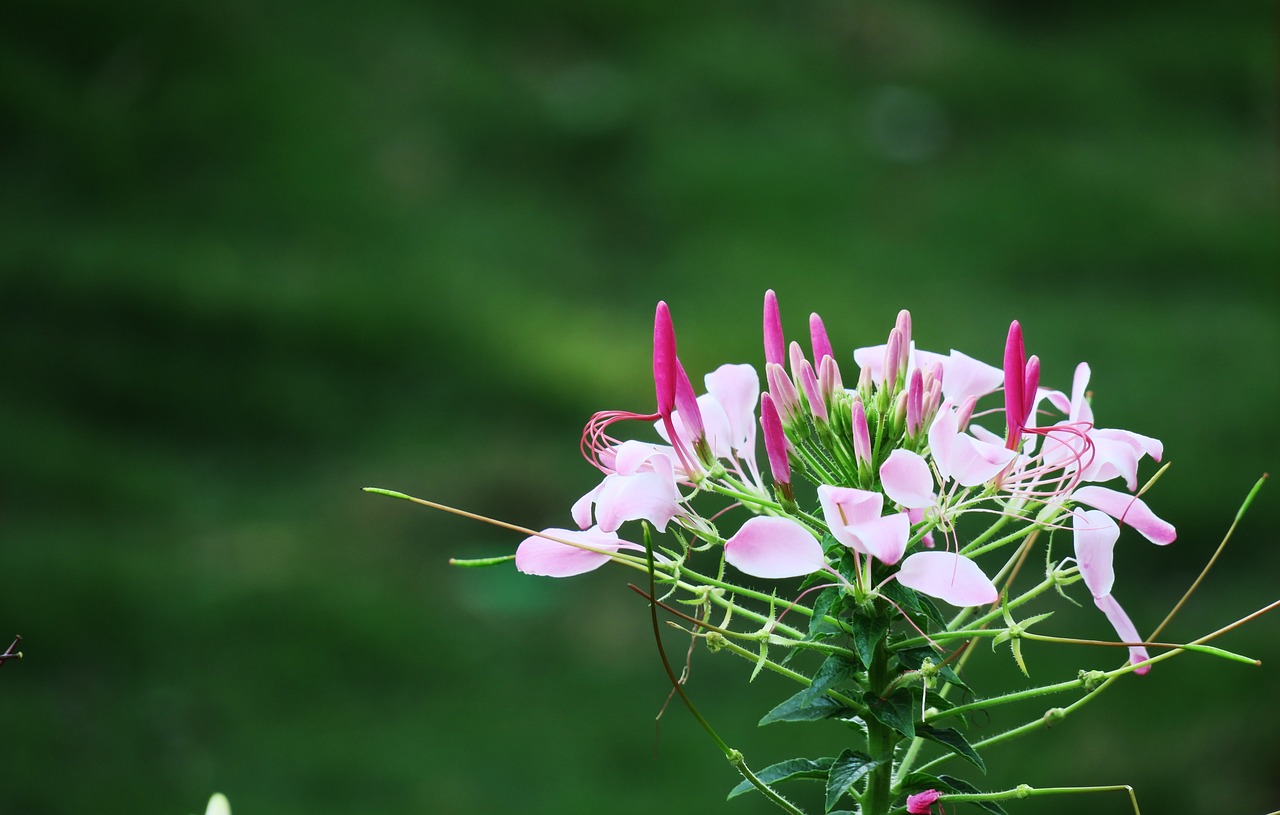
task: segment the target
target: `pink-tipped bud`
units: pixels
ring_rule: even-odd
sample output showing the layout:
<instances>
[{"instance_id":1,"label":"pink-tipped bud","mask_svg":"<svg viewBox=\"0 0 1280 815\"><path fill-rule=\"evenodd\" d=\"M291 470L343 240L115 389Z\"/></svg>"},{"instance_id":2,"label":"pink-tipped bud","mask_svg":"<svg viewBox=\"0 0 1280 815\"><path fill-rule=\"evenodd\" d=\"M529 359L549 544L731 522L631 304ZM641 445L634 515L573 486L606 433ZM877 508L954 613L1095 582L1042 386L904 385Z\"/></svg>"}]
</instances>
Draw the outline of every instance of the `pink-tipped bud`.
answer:
<instances>
[{"instance_id":1,"label":"pink-tipped bud","mask_svg":"<svg viewBox=\"0 0 1280 815\"><path fill-rule=\"evenodd\" d=\"M823 322L818 314L812 313L809 319L811 342L814 363L820 366L823 359L829 357L834 358L834 354Z\"/></svg>"},{"instance_id":2,"label":"pink-tipped bud","mask_svg":"<svg viewBox=\"0 0 1280 815\"><path fill-rule=\"evenodd\" d=\"M764 301L763 333L766 363L783 364L785 357L785 343L778 303L774 290L766 290Z\"/></svg>"},{"instance_id":3,"label":"pink-tipped bud","mask_svg":"<svg viewBox=\"0 0 1280 815\"><path fill-rule=\"evenodd\" d=\"M799 395L794 385L781 364L773 363L766 363L766 380L770 394L784 423L790 425L800 416L801 405Z\"/></svg>"},{"instance_id":4,"label":"pink-tipped bud","mask_svg":"<svg viewBox=\"0 0 1280 815\"><path fill-rule=\"evenodd\" d=\"M940 379L934 379L926 388L922 406L921 424L925 427L930 426L943 400L942 386Z\"/></svg>"},{"instance_id":5,"label":"pink-tipped bud","mask_svg":"<svg viewBox=\"0 0 1280 815\"><path fill-rule=\"evenodd\" d=\"M818 375L820 390L825 399L830 400L833 394L843 390L843 386L839 368L833 356L824 356L818 368Z\"/></svg>"},{"instance_id":6,"label":"pink-tipped bud","mask_svg":"<svg viewBox=\"0 0 1280 815\"><path fill-rule=\"evenodd\" d=\"M675 407L676 385L676 341L673 323L666 302L660 301L657 305L654 324L653 367L658 413L663 417L669 417Z\"/></svg>"},{"instance_id":7,"label":"pink-tipped bud","mask_svg":"<svg viewBox=\"0 0 1280 815\"><path fill-rule=\"evenodd\" d=\"M798 378L805 397L809 404L810 411L816 421L821 424L826 424L828 420L828 413L824 398L820 390L816 375L812 366L808 360L801 359Z\"/></svg>"},{"instance_id":8,"label":"pink-tipped bud","mask_svg":"<svg viewBox=\"0 0 1280 815\"><path fill-rule=\"evenodd\" d=\"M1037 355L1032 355L1026 362L1023 390L1023 402L1022 421L1025 426L1030 418L1035 405L1035 400L1040 378L1040 361Z\"/></svg>"},{"instance_id":9,"label":"pink-tipped bud","mask_svg":"<svg viewBox=\"0 0 1280 815\"><path fill-rule=\"evenodd\" d=\"M957 430L964 431L971 419L977 402L977 397L971 394L962 401L957 409Z\"/></svg>"},{"instance_id":10,"label":"pink-tipped bud","mask_svg":"<svg viewBox=\"0 0 1280 815\"><path fill-rule=\"evenodd\" d=\"M885 349L885 357L883 373L884 377L884 385L889 391L897 387L897 379L905 365L905 350L902 339L902 334L896 327L890 332Z\"/></svg>"},{"instance_id":11,"label":"pink-tipped bud","mask_svg":"<svg viewBox=\"0 0 1280 815\"><path fill-rule=\"evenodd\" d=\"M852 409L852 437L855 456L859 464L865 464L870 465L872 461L872 449L869 429L864 406L861 399L854 399Z\"/></svg>"},{"instance_id":12,"label":"pink-tipped bud","mask_svg":"<svg viewBox=\"0 0 1280 815\"><path fill-rule=\"evenodd\" d=\"M677 357L676 364L676 376L675 405L685 428L692 437L689 441L694 443L705 438L705 432L703 420L691 382Z\"/></svg>"},{"instance_id":13,"label":"pink-tipped bud","mask_svg":"<svg viewBox=\"0 0 1280 815\"><path fill-rule=\"evenodd\" d=\"M912 337L912 319L909 311L903 308L896 317L895 326L900 333L905 347L910 348Z\"/></svg>"},{"instance_id":14,"label":"pink-tipped bud","mask_svg":"<svg viewBox=\"0 0 1280 815\"><path fill-rule=\"evenodd\" d=\"M874 383L872 377L870 366L860 368L856 389L859 393L869 397Z\"/></svg>"},{"instance_id":15,"label":"pink-tipped bud","mask_svg":"<svg viewBox=\"0 0 1280 815\"><path fill-rule=\"evenodd\" d=\"M908 435L915 436L920 428L923 411L924 389L923 375L919 368L913 370L909 378L906 405L906 428Z\"/></svg>"},{"instance_id":16,"label":"pink-tipped bud","mask_svg":"<svg viewBox=\"0 0 1280 815\"><path fill-rule=\"evenodd\" d=\"M925 390L928 391L936 384L940 387L943 377L944 370L941 362L931 362L924 371L924 382Z\"/></svg>"},{"instance_id":17,"label":"pink-tipped bud","mask_svg":"<svg viewBox=\"0 0 1280 815\"><path fill-rule=\"evenodd\" d=\"M761 411L760 422L763 433L766 450L774 482L782 489L784 485L790 486L791 472L787 451L787 442L778 411L769 392L761 395Z\"/></svg>"},{"instance_id":18,"label":"pink-tipped bud","mask_svg":"<svg viewBox=\"0 0 1280 815\"><path fill-rule=\"evenodd\" d=\"M801 366L808 363L798 342L793 341L789 344L788 351L788 358L791 376L794 381L799 382Z\"/></svg>"},{"instance_id":19,"label":"pink-tipped bud","mask_svg":"<svg viewBox=\"0 0 1280 815\"><path fill-rule=\"evenodd\" d=\"M1011 324L1007 338L1004 356L1004 389L1007 430L1006 446L1010 449L1016 449L1020 443L1025 416L1023 391L1025 383L1026 367L1025 347L1020 324L1015 320Z\"/></svg>"}]
</instances>

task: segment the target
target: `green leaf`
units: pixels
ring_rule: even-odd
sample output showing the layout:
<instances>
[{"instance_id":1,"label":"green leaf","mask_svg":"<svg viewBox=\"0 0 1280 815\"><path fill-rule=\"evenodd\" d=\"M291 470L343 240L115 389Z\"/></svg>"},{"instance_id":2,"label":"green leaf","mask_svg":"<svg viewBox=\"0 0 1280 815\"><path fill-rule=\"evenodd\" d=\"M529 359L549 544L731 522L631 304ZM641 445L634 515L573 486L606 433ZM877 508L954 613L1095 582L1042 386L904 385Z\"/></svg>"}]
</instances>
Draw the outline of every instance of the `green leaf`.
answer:
<instances>
[{"instance_id":1,"label":"green leaf","mask_svg":"<svg viewBox=\"0 0 1280 815\"><path fill-rule=\"evenodd\" d=\"M946 775L941 775L938 780L950 787L953 792L968 794L981 794L980 790L967 782L961 779ZM969 803L996 815L1008 815L1005 809L993 801L970 801Z\"/></svg>"},{"instance_id":2,"label":"green leaf","mask_svg":"<svg viewBox=\"0 0 1280 815\"><path fill-rule=\"evenodd\" d=\"M914 715L912 697L908 690L900 688L886 699L882 699L873 692L869 691L864 694L863 699L871 716L883 724L895 730L907 738L915 738Z\"/></svg>"},{"instance_id":3,"label":"green leaf","mask_svg":"<svg viewBox=\"0 0 1280 815\"><path fill-rule=\"evenodd\" d=\"M819 593L813 605L813 616L811 617L806 640L814 640L819 637L835 633L837 629L822 618L831 614L834 606L843 597L843 589L838 586L831 586Z\"/></svg>"},{"instance_id":4,"label":"green leaf","mask_svg":"<svg viewBox=\"0 0 1280 815\"><path fill-rule=\"evenodd\" d=\"M451 558L448 563L453 566L472 568L477 568L486 567L503 564L514 560L516 556L512 554L510 555L498 556L486 558L469 559Z\"/></svg>"},{"instance_id":5,"label":"green leaf","mask_svg":"<svg viewBox=\"0 0 1280 815\"><path fill-rule=\"evenodd\" d=\"M951 786L936 776L921 772L911 772L899 785L899 789L905 793L912 793L929 789L936 789L940 791L955 791Z\"/></svg>"},{"instance_id":6,"label":"green leaf","mask_svg":"<svg viewBox=\"0 0 1280 815\"><path fill-rule=\"evenodd\" d=\"M847 791L872 769L880 763L864 753L846 749L835 760L829 770L826 788L826 800L825 809L829 813Z\"/></svg>"},{"instance_id":7,"label":"green leaf","mask_svg":"<svg viewBox=\"0 0 1280 815\"><path fill-rule=\"evenodd\" d=\"M881 616L869 617L857 613L853 617L853 634L854 648L865 666L872 663L876 646L885 639L888 629L888 620Z\"/></svg>"},{"instance_id":8,"label":"green leaf","mask_svg":"<svg viewBox=\"0 0 1280 815\"><path fill-rule=\"evenodd\" d=\"M790 722L813 721L834 718L855 718L859 712L825 695L809 700L805 698L808 691L807 687L770 710L759 722L758 727L777 722Z\"/></svg>"},{"instance_id":9,"label":"green leaf","mask_svg":"<svg viewBox=\"0 0 1280 815\"><path fill-rule=\"evenodd\" d=\"M794 758L771 765L755 773L756 777L765 784L770 784L785 780L801 779L814 780L824 780L834 759L830 758L823 758L815 760L799 758ZM728 800L747 792L757 789L750 781L744 780L729 791Z\"/></svg>"},{"instance_id":10,"label":"green leaf","mask_svg":"<svg viewBox=\"0 0 1280 815\"><path fill-rule=\"evenodd\" d=\"M982 772L986 773L985 764L977 752L957 730L950 728L935 728L926 724L921 724L916 727L916 732L921 737L938 743L975 764Z\"/></svg>"},{"instance_id":11,"label":"green leaf","mask_svg":"<svg viewBox=\"0 0 1280 815\"><path fill-rule=\"evenodd\" d=\"M827 656L814 675L811 686L805 691L807 701L816 698L827 690L837 686L844 681L853 677L859 667L856 662L838 654L832 654Z\"/></svg>"}]
</instances>

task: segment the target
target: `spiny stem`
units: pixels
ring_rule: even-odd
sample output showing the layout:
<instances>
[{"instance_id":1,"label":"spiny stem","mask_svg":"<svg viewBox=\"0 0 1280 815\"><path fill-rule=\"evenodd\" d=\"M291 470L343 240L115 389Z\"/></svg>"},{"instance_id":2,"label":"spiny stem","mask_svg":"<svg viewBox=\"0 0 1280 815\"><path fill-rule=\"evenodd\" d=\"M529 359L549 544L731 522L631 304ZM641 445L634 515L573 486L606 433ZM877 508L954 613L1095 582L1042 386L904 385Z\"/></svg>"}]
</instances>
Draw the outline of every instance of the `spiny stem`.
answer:
<instances>
[{"instance_id":1,"label":"spiny stem","mask_svg":"<svg viewBox=\"0 0 1280 815\"><path fill-rule=\"evenodd\" d=\"M656 584L652 540L648 524L644 528L645 550L649 568L649 588L651 620L656 647L662 664L674 690L695 719L699 723L743 777L762 793L766 798L792 815L806 815L753 774L740 751L730 747L702 715L693 703L673 669L668 658L662 641L656 596Z\"/></svg>"},{"instance_id":2,"label":"spiny stem","mask_svg":"<svg viewBox=\"0 0 1280 815\"><path fill-rule=\"evenodd\" d=\"M953 794L944 794L937 800L949 802L965 802L1015 800L1038 796L1122 791L1127 792L1135 815L1141 815L1135 792L1130 785L1091 786L1087 787L1067 787L1035 788L1028 785L1020 785L1013 789L999 792L970 794L965 793Z\"/></svg>"}]
</instances>

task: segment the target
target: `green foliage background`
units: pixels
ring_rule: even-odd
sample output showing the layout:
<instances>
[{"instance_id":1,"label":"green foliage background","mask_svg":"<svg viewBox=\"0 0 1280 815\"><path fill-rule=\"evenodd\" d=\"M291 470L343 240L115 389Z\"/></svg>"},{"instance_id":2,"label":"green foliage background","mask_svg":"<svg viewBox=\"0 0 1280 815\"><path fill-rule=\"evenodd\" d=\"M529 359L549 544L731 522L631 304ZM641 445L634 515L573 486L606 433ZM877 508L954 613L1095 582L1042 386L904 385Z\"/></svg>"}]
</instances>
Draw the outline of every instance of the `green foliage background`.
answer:
<instances>
[{"instance_id":1,"label":"green foliage background","mask_svg":"<svg viewBox=\"0 0 1280 815\"><path fill-rule=\"evenodd\" d=\"M912 308L920 346L998 361L1007 321L1019 317L1051 383L1067 388L1076 361L1091 362L1099 423L1162 437L1173 465L1150 501L1182 534L1167 550L1124 538L1117 591L1141 627L1150 630L1208 557L1253 479L1276 466L1279 332L1274 12L1272 3L762 2L592 2L140 3L17 3L0 26L0 449L0 631L24 634L27 659L0 672L3 813L185 813L221 789L241 813L765 813L761 801L722 802L734 776L680 709L652 725L666 692L641 603L612 571L563 582L449 569L446 557L509 553L517 537L360 493L363 484L393 487L535 527L568 523L568 507L595 479L575 450L579 426L596 408L650 408L649 329L655 300L671 302L687 367L696 375L726 361L759 361L759 306L765 287L779 291L788 333L801 335L809 310L822 312L838 349L881 342L898 308ZM987 786L1134 783L1147 812L1264 812L1280 807L1275 618L1221 641L1267 661L1263 669L1185 657L1118 688L1051 732L990 753ZM753 723L790 690L770 676L747 687L748 665L699 652L689 689L726 736L756 763L839 752L839 730ZM1276 598L1278 497L1268 488L1218 570L1168 636L1202 634ZM1034 677L1068 676L1111 658L1027 648ZM1101 614L1055 616L1059 632L1107 636ZM1079 800L1014 804L1010 812L1076 812ZM1128 812L1119 796L1087 803L1098 812ZM984 661L1015 685L1005 654Z\"/></svg>"}]
</instances>

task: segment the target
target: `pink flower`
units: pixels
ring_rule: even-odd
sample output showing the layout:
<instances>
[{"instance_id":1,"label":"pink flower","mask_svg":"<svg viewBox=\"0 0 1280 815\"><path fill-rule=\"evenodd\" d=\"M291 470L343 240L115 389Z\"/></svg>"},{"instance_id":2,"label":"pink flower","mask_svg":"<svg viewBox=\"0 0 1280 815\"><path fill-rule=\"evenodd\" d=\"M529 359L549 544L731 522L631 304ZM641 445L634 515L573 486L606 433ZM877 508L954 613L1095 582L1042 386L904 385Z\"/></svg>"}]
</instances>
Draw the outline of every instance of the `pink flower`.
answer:
<instances>
[{"instance_id":1,"label":"pink flower","mask_svg":"<svg viewBox=\"0 0 1280 815\"><path fill-rule=\"evenodd\" d=\"M882 493L845 487L822 485L817 489L826 522L832 534L838 541L860 553L870 555L889 565L897 563L902 557L908 540L910 524L907 514L900 512L882 516L883 498Z\"/></svg>"},{"instance_id":2,"label":"pink flower","mask_svg":"<svg viewBox=\"0 0 1280 815\"><path fill-rule=\"evenodd\" d=\"M930 815L932 812L932 804L936 802L943 794L939 791L930 789L908 796L907 801L907 812L913 815Z\"/></svg>"}]
</instances>

